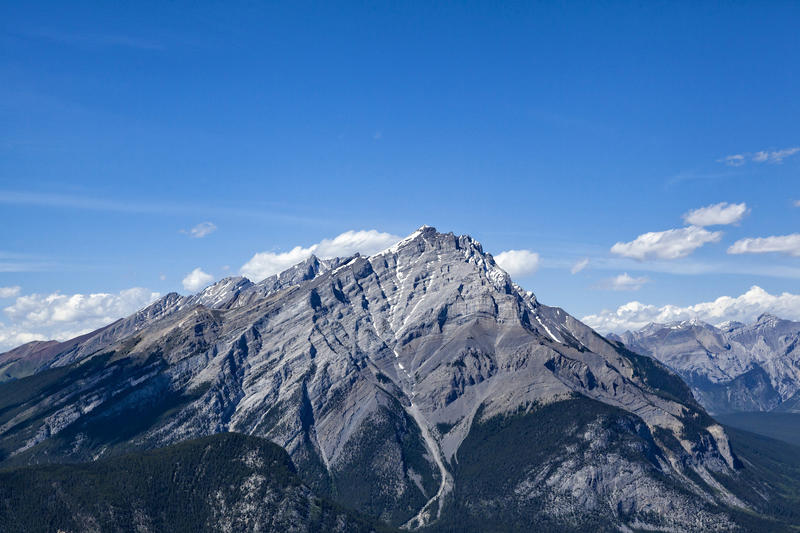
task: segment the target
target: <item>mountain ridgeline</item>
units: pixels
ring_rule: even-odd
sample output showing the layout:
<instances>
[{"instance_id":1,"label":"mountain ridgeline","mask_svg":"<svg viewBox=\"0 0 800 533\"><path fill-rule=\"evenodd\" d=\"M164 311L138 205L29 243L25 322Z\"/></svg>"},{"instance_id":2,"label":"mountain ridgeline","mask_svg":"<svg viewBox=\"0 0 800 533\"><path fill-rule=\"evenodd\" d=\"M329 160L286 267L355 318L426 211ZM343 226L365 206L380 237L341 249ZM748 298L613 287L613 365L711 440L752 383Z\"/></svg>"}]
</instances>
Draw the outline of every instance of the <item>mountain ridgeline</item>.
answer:
<instances>
[{"instance_id":1,"label":"mountain ridgeline","mask_svg":"<svg viewBox=\"0 0 800 533\"><path fill-rule=\"evenodd\" d=\"M516 531L633 530L728 531L733 529L779 531L798 524L798 469L778 445L768 458L753 452L744 433L740 444L698 404L683 381L662 364L603 337L558 308L546 306L515 284L475 240L423 227L394 246L373 256L323 260L313 257L283 273L254 284L243 278L227 278L190 297L170 294L132 316L68 343L27 346L0 356L6 382L0 385L0 466L23 472L43 463L86 462L170 445L227 431L265 438L285 449L309 493L399 527L429 531ZM778 481L760 461L786 462Z\"/></svg>"},{"instance_id":2,"label":"mountain ridgeline","mask_svg":"<svg viewBox=\"0 0 800 533\"><path fill-rule=\"evenodd\" d=\"M626 332L620 336L610 335L610 339L621 341L632 350L654 357L675 371L690 385L696 398L709 412L718 414L736 412L800 412L800 323L765 314L749 326L738 322L729 322L718 327L696 320L664 324L651 324L635 332Z\"/></svg>"}]
</instances>

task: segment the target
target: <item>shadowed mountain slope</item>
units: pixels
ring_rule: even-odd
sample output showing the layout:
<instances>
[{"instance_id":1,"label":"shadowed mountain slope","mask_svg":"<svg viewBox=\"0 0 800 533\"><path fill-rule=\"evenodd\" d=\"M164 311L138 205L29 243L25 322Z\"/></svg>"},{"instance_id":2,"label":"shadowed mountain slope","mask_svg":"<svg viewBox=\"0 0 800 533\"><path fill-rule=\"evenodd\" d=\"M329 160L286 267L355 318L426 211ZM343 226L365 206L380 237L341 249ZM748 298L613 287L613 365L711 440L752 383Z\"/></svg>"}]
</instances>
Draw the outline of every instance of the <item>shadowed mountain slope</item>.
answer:
<instances>
[{"instance_id":1,"label":"shadowed mountain slope","mask_svg":"<svg viewBox=\"0 0 800 533\"><path fill-rule=\"evenodd\" d=\"M200 531L318 532L323 531L377 533L395 530L316 496L301 482L287 454L279 447L265 440L236 434L219 434L147 452L140 452L83 464L34 466L0 472L0 529L5 532L67 532L126 531L151 532L165 531L194 533Z\"/></svg>"}]
</instances>

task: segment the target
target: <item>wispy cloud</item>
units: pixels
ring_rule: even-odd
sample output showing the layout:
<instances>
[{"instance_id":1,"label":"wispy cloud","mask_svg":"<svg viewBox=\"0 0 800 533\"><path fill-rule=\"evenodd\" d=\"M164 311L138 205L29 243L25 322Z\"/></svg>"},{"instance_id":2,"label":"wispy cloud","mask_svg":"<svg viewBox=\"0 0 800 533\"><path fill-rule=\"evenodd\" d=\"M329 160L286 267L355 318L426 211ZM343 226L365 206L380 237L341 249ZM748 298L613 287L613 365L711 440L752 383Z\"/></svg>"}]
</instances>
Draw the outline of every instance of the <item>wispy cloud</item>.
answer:
<instances>
[{"instance_id":1,"label":"wispy cloud","mask_svg":"<svg viewBox=\"0 0 800 533\"><path fill-rule=\"evenodd\" d=\"M21 288L18 286L8 286L4 287L0 287L0 298L12 298L18 296L20 292Z\"/></svg>"},{"instance_id":2,"label":"wispy cloud","mask_svg":"<svg viewBox=\"0 0 800 533\"><path fill-rule=\"evenodd\" d=\"M572 265L570 269L571 274L576 274L580 272L586 268L590 264L590 260L588 257L579 260Z\"/></svg>"},{"instance_id":3,"label":"wispy cloud","mask_svg":"<svg viewBox=\"0 0 800 533\"><path fill-rule=\"evenodd\" d=\"M775 164L782 163L784 159L800 153L800 147L792 147L788 148L775 150L764 150L756 152L749 152L730 155L718 159L717 162L736 167L745 165L747 162L762 163L770 163Z\"/></svg>"},{"instance_id":4,"label":"wispy cloud","mask_svg":"<svg viewBox=\"0 0 800 533\"><path fill-rule=\"evenodd\" d=\"M188 234L192 238L202 238L216 231L217 227L214 223L207 221L198 224L189 230L181 230L181 233Z\"/></svg>"},{"instance_id":5,"label":"wispy cloud","mask_svg":"<svg viewBox=\"0 0 800 533\"><path fill-rule=\"evenodd\" d=\"M22 191L0 190L0 204L30 206L44 208L58 208L113 212L127 214L154 214L173 213L195 215L202 213L209 215L227 216L273 220L292 223L319 224L328 222L320 219L276 212L276 209L254 209L250 207L234 207L214 206L198 204L166 203L127 201L70 194Z\"/></svg>"},{"instance_id":6,"label":"wispy cloud","mask_svg":"<svg viewBox=\"0 0 800 533\"><path fill-rule=\"evenodd\" d=\"M780 163L786 158L794 155L800 152L800 147L794 147L775 151L760 151L752 155L752 160L759 163L767 162L770 163Z\"/></svg>"},{"instance_id":7,"label":"wispy cloud","mask_svg":"<svg viewBox=\"0 0 800 533\"><path fill-rule=\"evenodd\" d=\"M691 170L683 171L669 177L665 184L666 187L670 187L684 182L699 181L710 181L727 179L736 175L736 171L732 169L731 170L720 172L706 172L695 170Z\"/></svg>"},{"instance_id":8,"label":"wispy cloud","mask_svg":"<svg viewBox=\"0 0 800 533\"><path fill-rule=\"evenodd\" d=\"M23 272L41 272L51 270L53 265L42 263L11 262L10 262L0 262L0 272L6 273Z\"/></svg>"},{"instance_id":9,"label":"wispy cloud","mask_svg":"<svg viewBox=\"0 0 800 533\"><path fill-rule=\"evenodd\" d=\"M680 261L664 260L654 260L643 262L636 260L624 258L618 258L597 257L591 259L593 269L608 271L618 271L626 269L634 269L638 271L668 274L682 276L725 274L748 276L763 276L790 279L800 279L800 266L796 266L762 262L750 263L739 260L700 261L689 258Z\"/></svg>"},{"instance_id":10,"label":"wispy cloud","mask_svg":"<svg viewBox=\"0 0 800 533\"><path fill-rule=\"evenodd\" d=\"M747 214L748 210L745 203L735 204L730 204L726 202L720 203L699 208L690 211L684 214L683 218L686 223L691 225L700 227L718 225L726 225L738 223Z\"/></svg>"},{"instance_id":11,"label":"wispy cloud","mask_svg":"<svg viewBox=\"0 0 800 533\"><path fill-rule=\"evenodd\" d=\"M6 273L17 272L39 272L48 271L63 265L58 265L52 261L40 256L0 251L0 272Z\"/></svg>"},{"instance_id":12,"label":"wispy cloud","mask_svg":"<svg viewBox=\"0 0 800 533\"><path fill-rule=\"evenodd\" d=\"M24 205L42 207L67 208L86 210L111 211L129 213L151 213L163 208L172 207L162 204L141 204L134 202L123 202L93 197L62 194L19 191L0 190L0 203L10 205Z\"/></svg>"},{"instance_id":13,"label":"wispy cloud","mask_svg":"<svg viewBox=\"0 0 800 533\"><path fill-rule=\"evenodd\" d=\"M540 258L539 269L570 271L578 263L585 259L590 259L587 268L591 268L592 272L632 272L667 274L678 276L689 276L726 275L745 276L751 279L758 276L780 279L800 280L800 266L787 257L787 261L766 261L756 255L748 256L723 255L712 257L696 258L691 255L680 260L660 259L649 259L645 261L627 257L607 254L608 248L586 243L579 243L576 248L564 247L560 249L547 248L547 257Z\"/></svg>"},{"instance_id":14,"label":"wispy cloud","mask_svg":"<svg viewBox=\"0 0 800 533\"><path fill-rule=\"evenodd\" d=\"M800 233L796 233L787 235L740 239L727 249L727 254L742 254L779 253L783 253L795 256L800 256Z\"/></svg>"},{"instance_id":15,"label":"wispy cloud","mask_svg":"<svg viewBox=\"0 0 800 533\"><path fill-rule=\"evenodd\" d=\"M642 286L650 281L647 277L635 277L631 276L627 273L623 273L614 277L604 280L594 288L617 291L634 291L639 290Z\"/></svg>"},{"instance_id":16,"label":"wispy cloud","mask_svg":"<svg viewBox=\"0 0 800 533\"><path fill-rule=\"evenodd\" d=\"M652 259L676 259L688 256L695 250L707 243L718 242L721 238L723 232L712 232L697 226L689 226L689 227L658 232L650 232L640 235L631 242L618 242L611 247L611 252L618 255L639 260Z\"/></svg>"},{"instance_id":17,"label":"wispy cloud","mask_svg":"<svg viewBox=\"0 0 800 533\"><path fill-rule=\"evenodd\" d=\"M730 166L741 166L745 164L746 160L745 155L741 154L733 154L735 155L730 155L717 160L717 162L725 163Z\"/></svg>"}]
</instances>

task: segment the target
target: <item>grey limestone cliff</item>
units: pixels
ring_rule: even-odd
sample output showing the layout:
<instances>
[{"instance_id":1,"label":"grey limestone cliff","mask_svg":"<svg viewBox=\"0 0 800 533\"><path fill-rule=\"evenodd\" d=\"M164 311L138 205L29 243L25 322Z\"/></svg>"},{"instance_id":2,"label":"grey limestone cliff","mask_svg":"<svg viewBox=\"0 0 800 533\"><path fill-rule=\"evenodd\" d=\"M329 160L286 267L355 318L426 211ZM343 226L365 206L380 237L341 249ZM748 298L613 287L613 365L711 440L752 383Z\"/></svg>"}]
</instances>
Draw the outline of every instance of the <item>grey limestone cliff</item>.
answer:
<instances>
[{"instance_id":1,"label":"grey limestone cliff","mask_svg":"<svg viewBox=\"0 0 800 533\"><path fill-rule=\"evenodd\" d=\"M623 528L727 529L733 526L727 509L749 509L749 504L719 480L736 476L737 464L724 429L708 416L677 377L661 365L599 335L561 309L545 305L515 284L476 240L423 227L382 253L325 261L313 257L286 272L255 284L243 278L227 278L191 297L170 294L132 316L111 325L43 361L32 376L6 384L0 393L17 399L0 403L0 451L8 464L90 459L129 449L154 447L228 430L268 438L288 450L302 477L314 490L391 523L412 528L443 524L456 506L472 500L468 511L534 513L533 501L551 501L553 505L534 511L554 524L579 525L594 519ZM498 423L504 439L517 439L516 431L528 432L543 443L520 441L491 447L495 457L524 446L504 463L528 456L513 473L514 487L503 482L490 496L468 491L476 479L467 467L481 448L475 437ZM543 436L531 420L562 420Z\"/></svg>"}]
</instances>

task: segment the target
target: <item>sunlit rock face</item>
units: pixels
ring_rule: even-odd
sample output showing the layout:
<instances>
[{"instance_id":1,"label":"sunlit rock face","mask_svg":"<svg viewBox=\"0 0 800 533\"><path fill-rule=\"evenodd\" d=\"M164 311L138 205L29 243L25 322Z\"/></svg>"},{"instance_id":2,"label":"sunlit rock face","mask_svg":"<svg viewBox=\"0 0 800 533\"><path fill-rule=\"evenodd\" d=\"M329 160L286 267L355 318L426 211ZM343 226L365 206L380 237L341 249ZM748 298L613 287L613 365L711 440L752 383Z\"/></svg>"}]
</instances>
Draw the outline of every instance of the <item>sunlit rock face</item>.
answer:
<instances>
[{"instance_id":1,"label":"sunlit rock face","mask_svg":"<svg viewBox=\"0 0 800 533\"><path fill-rule=\"evenodd\" d=\"M734 474L737 466L725 433L694 400L684 382L661 365L604 338L559 308L549 307L515 284L474 239L423 228L376 256L323 260L313 257L283 273L254 284L243 278L227 278L191 297L169 294L149 307L84 339L39 365L31 378L42 383L26 387L21 404L0 417L0 448L7 463L93 458L133 448L155 447L226 430L267 437L288 451L300 474L314 490L397 525L412 527L450 523L457 512L487 516L503 513L565 527L587 527L595 522L627 527L667 527L679 530L730 528L726 508L747 506L716 479ZM488 494L475 493L476 471L465 467L486 452L514 466L513 484L501 483ZM490 450L481 449L482 435L503 436Z\"/></svg>"}]
</instances>

